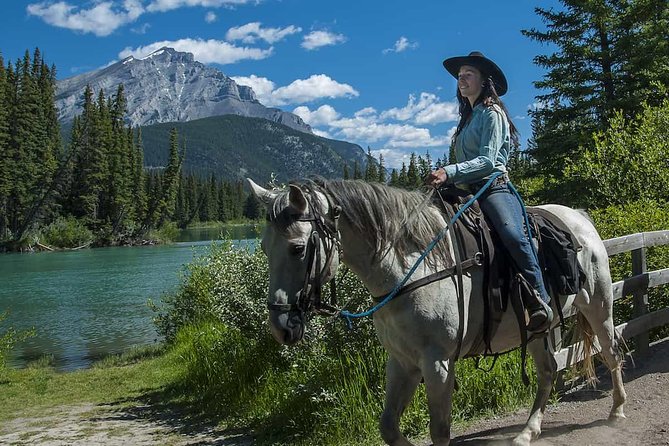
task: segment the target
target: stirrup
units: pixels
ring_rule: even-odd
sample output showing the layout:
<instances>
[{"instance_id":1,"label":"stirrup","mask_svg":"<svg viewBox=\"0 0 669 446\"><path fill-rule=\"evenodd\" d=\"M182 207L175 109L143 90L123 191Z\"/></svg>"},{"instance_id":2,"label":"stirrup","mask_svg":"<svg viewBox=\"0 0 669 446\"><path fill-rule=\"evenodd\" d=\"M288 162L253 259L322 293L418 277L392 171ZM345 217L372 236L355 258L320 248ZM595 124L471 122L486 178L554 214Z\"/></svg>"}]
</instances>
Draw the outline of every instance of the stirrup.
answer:
<instances>
[{"instance_id":1,"label":"stirrup","mask_svg":"<svg viewBox=\"0 0 669 446\"><path fill-rule=\"evenodd\" d=\"M527 331L534 334L538 334L542 333L547 332L550 327L553 320L553 315L552 311L549 306L542 302L542 306L535 309L531 312L529 312L529 320L526 327Z\"/></svg>"}]
</instances>

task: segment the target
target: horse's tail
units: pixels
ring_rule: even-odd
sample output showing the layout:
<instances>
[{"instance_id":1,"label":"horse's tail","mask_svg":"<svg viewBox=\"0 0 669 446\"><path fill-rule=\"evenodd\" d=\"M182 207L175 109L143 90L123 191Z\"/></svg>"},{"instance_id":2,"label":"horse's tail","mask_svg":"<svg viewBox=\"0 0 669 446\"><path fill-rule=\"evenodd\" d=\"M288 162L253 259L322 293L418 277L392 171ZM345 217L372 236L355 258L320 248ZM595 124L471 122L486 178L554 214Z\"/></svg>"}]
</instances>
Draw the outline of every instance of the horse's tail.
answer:
<instances>
[{"instance_id":1,"label":"horse's tail","mask_svg":"<svg viewBox=\"0 0 669 446\"><path fill-rule=\"evenodd\" d=\"M595 335L589 322L585 316L579 311L576 316L577 320L577 338L581 338L582 342L581 344L582 351L577 353L578 356L583 358L583 360L575 365L575 371L588 383L593 385L598 382L595 370L594 362L594 358L592 354L592 348L595 343Z\"/></svg>"}]
</instances>

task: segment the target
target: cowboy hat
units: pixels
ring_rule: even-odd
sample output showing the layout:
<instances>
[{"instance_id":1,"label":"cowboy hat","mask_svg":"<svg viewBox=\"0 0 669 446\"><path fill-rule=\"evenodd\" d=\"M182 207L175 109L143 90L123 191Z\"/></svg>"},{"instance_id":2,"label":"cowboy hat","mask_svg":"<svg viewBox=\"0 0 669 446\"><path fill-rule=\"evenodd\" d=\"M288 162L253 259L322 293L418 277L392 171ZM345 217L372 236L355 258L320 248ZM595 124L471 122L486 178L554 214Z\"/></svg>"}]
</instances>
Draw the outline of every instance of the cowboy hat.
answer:
<instances>
[{"instance_id":1,"label":"cowboy hat","mask_svg":"<svg viewBox=\"0 0 669 446\"><path fill-rule=\"evenodd\" d=\"M489 77L493 80L496 92L500 96L504 95L507 91L508 87L506 78L503 72L494 62L487 58L480 51L473 51L467 56L459 56L449 58L443 61L443 65L447 71L457 79L460 66L467 65L473 66L480 70L485 78Z\"/></svg>"}]
</instances>

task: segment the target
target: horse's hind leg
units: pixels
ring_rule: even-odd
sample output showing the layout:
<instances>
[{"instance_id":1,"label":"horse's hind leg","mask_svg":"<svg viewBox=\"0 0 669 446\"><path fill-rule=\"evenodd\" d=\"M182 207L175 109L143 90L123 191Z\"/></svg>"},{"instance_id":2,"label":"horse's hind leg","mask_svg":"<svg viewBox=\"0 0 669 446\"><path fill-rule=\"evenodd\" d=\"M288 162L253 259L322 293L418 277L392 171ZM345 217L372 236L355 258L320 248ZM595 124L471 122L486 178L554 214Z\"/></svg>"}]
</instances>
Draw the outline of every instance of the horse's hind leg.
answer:
<instances>
[{"instance_id":1,"label":"horse's hind leg","mask_svg":"<svg viewBox=\"0 0 669 446\"><path fill-rule=\"evenodd\" d=\"M524 429L513 441L513 445L518 446L528 446L532 440L537 438L541 432L541 425L549 397L552 389L557 367L554 359L551 353L545 348L544 339L536 339L528 344L528 349L534 360L536 369L538 387L534 402L528 420Z\"/></svg>"},{"instance_id":2,"label":"horse's hind leg","mask_svg":"<svg viewBox=\"0 0 669 446\"><path fill-rule=\"evenodd\" d=\"M577 306L591 327L581 327L585 331L590 330L597 336L601 349L601 354L611 373L613 405L609 417L613 421L624 419L624 404L626 400L626 394L623 383L622 374L623 359L620 352L614 326L612 310L612 297L601 302L595 299L588 299L586 290L581 291L589 304ZM598 291L604 296L612 296L612 289L610 281L600 284Z\"/></svg>"},{"instance_id":3,"label":"horse's hind leg","mask_svg":"<svg viewBox=\"0 0 669 446\"><path fill-rule=\"evenodd\" d=\"M390 356L386 366L386 391L384 411L380 421L380 430L382 438L388 445L395 446L413 446L401 433L399 429L399 422L402 414L411 400L420 381L421 377L420 371L417 368L413 370L406 370L397 360Z\"/></svg>"}]
</instances>

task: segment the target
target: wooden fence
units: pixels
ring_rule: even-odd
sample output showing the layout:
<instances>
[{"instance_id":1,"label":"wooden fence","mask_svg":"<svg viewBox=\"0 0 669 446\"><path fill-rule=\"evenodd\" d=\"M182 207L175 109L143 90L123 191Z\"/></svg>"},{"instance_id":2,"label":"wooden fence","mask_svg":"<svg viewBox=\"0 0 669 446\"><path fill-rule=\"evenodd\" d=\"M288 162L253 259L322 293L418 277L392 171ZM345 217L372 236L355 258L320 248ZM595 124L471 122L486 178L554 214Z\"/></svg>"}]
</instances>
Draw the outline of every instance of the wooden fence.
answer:
<instances>
[{"instance_id":1,"label":"wooden fence","mask_svg":"<svg viewBox=\"0 0 669 446\"><path fill-rule=\"evenodd\" d=\"M633 295L633 310L634 318L616 327L616 331L626 339L634 338L636 346L636 352L642 355L647 352L649 345L649 330L669 323L669 306L653 312L649 312L647 289L669 283L669 268L648 272L646 266L646 249L656 246L669 245L669 230L633 234L604 241L609 256L632 251L632 276L613 284L614 301L629 295ZM583 356L582 341L561 349L556 353L555 358L557 362L558 370L562 370L582 360ZM556 345L561 346L561 337L560 328L556 327L551 335ZM597 343L593 348L593 355L601 350ZM573 311L563 316L568 317L577 313Z\"/></svg>"}]
</instances>

